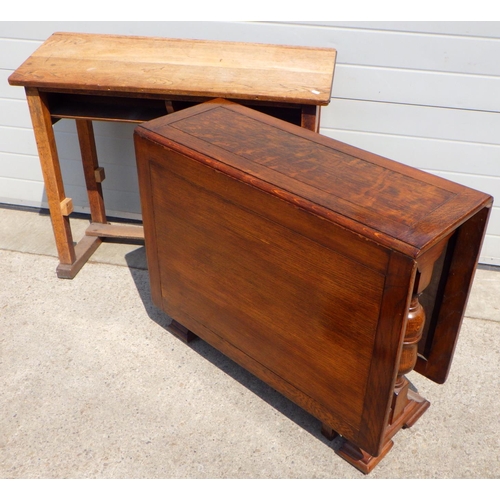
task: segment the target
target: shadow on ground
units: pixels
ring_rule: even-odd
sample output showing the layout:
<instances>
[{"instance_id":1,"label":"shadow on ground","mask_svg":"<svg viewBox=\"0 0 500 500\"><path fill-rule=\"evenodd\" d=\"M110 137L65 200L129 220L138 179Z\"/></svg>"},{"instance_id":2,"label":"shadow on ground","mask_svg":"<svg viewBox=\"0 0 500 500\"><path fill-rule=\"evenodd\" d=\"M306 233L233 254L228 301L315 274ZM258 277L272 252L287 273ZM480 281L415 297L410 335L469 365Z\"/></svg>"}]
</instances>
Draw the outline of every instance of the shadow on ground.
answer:
<instances>
[{"instance_id":1,"label":"shadow on ground","mask_svg":"<svg viewBox=\"0 0 500 500\"><path fill-rule=\"evenodd\" d=\"M341 438L337 438L332 441L327 440L321 433L321 423L314 417L243 368L200 338L197 338L188 344L192 350L245 387L296 424L335 450L341 446ZM144 247L129 253L125 256L132 277L148 316L156 323L165 329L166 334L170 334L168 327L173 320L153 304L150 291L149 276L145 266L140 262L145 258Z\"/></svg>"}]
</instances>

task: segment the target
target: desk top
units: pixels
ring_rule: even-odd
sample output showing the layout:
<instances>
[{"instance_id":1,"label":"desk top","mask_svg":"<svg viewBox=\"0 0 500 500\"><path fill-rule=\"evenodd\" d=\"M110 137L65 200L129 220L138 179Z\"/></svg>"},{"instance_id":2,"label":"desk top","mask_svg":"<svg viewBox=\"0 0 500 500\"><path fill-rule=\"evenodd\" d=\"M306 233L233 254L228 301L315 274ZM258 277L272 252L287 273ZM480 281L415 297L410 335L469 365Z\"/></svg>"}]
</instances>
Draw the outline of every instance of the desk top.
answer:
<instances>
[{"instance_id":1,"label":"desk top","mask_svg":"<svg viewBox=\"0 0 500 500\"><path fill-rule=\"evenodd\" d=\"M133 93L161 95L216 97L318 105L325 105L330 101L336 55L335 49L231 42L70 33L54 33L9 78L9 84L44 89L72 90L97 93Z\"/></svg>"}]
</instances>

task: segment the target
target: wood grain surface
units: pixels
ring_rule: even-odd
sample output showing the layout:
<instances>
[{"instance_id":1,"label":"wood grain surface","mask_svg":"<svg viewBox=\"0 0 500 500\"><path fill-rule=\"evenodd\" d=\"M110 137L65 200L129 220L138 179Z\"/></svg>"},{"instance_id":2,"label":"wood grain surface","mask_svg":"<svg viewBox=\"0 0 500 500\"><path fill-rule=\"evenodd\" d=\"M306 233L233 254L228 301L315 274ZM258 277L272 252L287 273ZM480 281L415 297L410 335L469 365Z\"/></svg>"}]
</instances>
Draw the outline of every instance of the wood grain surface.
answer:
<instances>
[{"instance_id":1,"label":"wood grain surface","mask_svg":"<svg viewBox=\"0 0 500 500\"><path fill-rule=\"evenodd\" d=\"M410 392L403 376L414 367L425 317L417 297L432 281L434 263L444 251L444 263L437 265L437 286L446 285L445 295L438 300L434 285L426 303L432 310L417 365L434 380L449 369L488 211L492 200L488 195L335 141L223 99L217 99L138 126L135 137L147 255L154 303L185 328L201 337L317 417L325 429L333 429L366 455L359 468L368 473L392 445L389 441L401 427L413 425L430 403ZM410 303L419 308L418 324L410 326ZM469 245L462 241L471 234Z\"/></svg>"},{"instance_id":2,"label":"wood grain surface","mask_svg":"<svg viewBox=\"0 0 500 500\"><path fill-rule=\"evenodd\" d=\"M55 33L24 62L9 78L10 85L33 86L39 88L67 89L103 92L138 92L161 95L220 97L320 105L326 104L330 101L336 54L334 49L228 42L70 33Z\"/></svg>"},{"instance_id":3,"label":"wood grain surface","mask_svg":"<svg viewBox=\"0 0 500 500\"><path fill-rule=\"evenodd\" d=\"M176 150L185 151L187 146L193 155L198 151L220 163L221 170L238 179L252 184L299 207L328 219L389 248L396 249L413 258L417 257L475 213L479 207L492 201L490 196L456 183L294 126L223 100L214 100L190 110L149 122L143 133L166 137L165 144L176 144Z\"/></svg>"}]
</instances>

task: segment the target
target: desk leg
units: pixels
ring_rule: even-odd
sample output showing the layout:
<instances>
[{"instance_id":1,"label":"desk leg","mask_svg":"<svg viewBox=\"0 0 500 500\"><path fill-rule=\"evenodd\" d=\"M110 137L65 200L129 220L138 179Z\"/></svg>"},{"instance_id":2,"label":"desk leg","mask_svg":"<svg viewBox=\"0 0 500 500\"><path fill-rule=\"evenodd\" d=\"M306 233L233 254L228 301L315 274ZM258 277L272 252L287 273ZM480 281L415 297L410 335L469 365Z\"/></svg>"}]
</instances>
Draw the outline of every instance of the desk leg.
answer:
<instances>
[{"instance_id":1,"label":"desk leg","mask_svg":"<svg viewBox=\"0 0 500 500\"><path fill-rule=\"evenodd\" d=\"M76 124L80 147L83 168L89 202L91 217L91 222L103 225L107 223L103 196L101 184L104 179L104 169L99 167L98 162L92 123L90 120L80 119L76 119ZM71 265L63 264L59 265L57 271L59 277L72 279L79 271L102 242L102 238L97 235L92 235L86 234L78 243L75 248L76 252L76 259Z\"/></svg>"},{"instance_id":2,"label":"desk leg","mask_svg":"<svg viewBox=\"0 0 500 500\"><path fill-rule=\"evenodd\" d=\"M340 435L333 428L326 424L322 423L321 432L325 438L326 438L331 441Z\"/></svg>"},{"instance_id":3,"label":"desk leg","mask_svg":"<svg viewBox=\"0 0 500 500\"><path fill-rule=\"evenodd\" d=\"M320 113L321 109L320 106L308 105L303 105L301 111L301 127L311 130L317 133L319 132L320 122Z\"/></svg>"},{"instance_id":4,"label":"desk leg","mask_svg":"<svg viewBox=\"0 0 500 500\"><path fill-rule=\"evenodd\" d=\"M44 181L50 213L59 259L62 264L70 265L77 260L70 226L69 215L72 210L71 200L66 198L63 183L50 112L44 95L39 93L37 89L31 88L26 88L26 93L35 135Z\"/></svg>"},{"instance_id":5,"label":"desk leg","mask_svg":"<svg viewBox=\"0 0 500 500\"><path fill-rule=\"evenodd\" d=\"M71 230L69 215L72 211L72 202L70 198L66 198L64 188L50 112L45 94L33 88L25 88L39 154L54 234L60 263L56 271L58 277L72 279L78 272L99 245L101 241L99 237L85 236L75 247Z\"/></svg>"},{"instance_id":6,"label":"desk leg","mask_svg":"<svg viewBox=\"0 0 500 500\"><path fill-rule=\"evenodd\" d=\"M104 224L107 223L101 183L104 179L104 170L98 166L98 162L93 128L91 120L79 119L75 119L79 140L83 167L88 196L92 222Z\"/></svg>"}]
</instances>

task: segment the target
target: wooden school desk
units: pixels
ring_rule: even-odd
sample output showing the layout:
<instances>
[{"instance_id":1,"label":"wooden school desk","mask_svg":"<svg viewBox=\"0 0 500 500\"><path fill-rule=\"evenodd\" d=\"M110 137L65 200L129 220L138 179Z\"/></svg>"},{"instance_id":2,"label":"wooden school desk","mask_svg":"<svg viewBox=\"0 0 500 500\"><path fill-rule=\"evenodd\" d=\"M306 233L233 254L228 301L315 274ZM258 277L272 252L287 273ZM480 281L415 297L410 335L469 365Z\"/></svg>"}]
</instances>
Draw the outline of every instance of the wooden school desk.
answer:
<instances>
[{"instance_id":1,"label":"wooden school desk","mask_svg":"<svg viewBox=\"0 0 500 500\"><path fill-rule=\"evenodd\" d=\"M93 120L140 123L190 106L214 97L225 97L250 106L287 121L315 131L319 129L319 108L330 101L336 54L334 49L226 42L70 33L55 33L26 60L9 78L9 84L25 87L42 169L59 259L57 274L60 278L73 278L105 237L144 239L142 227L131 228L123 225L112 225L107 222L101 184L105 177L103 168L99 167L92 124ZM52 124L62 118L75 119L76 123L89 202L91 222L83 239L74 246L69 217L73 209L71 200L65 193Z\"/></svg>"}]
</instances>

